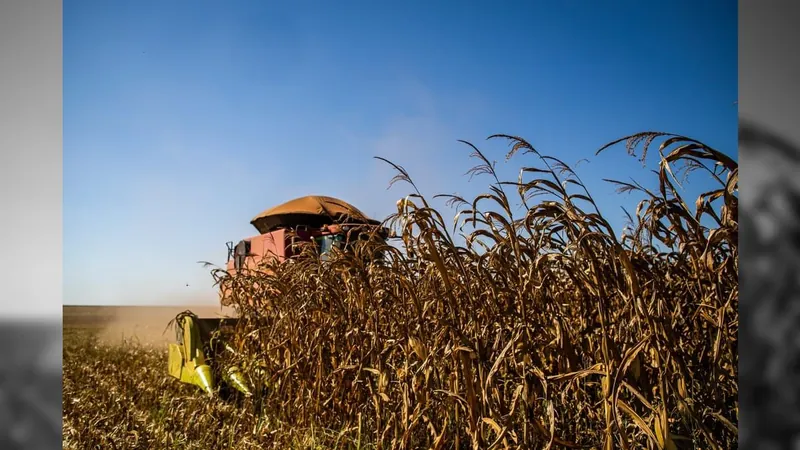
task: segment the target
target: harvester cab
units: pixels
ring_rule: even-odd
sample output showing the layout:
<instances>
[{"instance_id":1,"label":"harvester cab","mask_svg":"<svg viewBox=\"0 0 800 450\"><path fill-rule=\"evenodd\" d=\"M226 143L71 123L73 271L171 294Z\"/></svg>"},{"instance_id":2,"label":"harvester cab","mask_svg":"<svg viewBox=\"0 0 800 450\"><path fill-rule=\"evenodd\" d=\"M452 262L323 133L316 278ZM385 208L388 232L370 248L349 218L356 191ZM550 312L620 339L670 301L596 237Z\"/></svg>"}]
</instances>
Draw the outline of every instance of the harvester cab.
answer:
<instances>
[{"instance_id":1,"label":"harvester cab","mask_svg":"<svg viewBox=\"0 0 800 450\"><path fill-rule=\"evenodd\" d=\"M255 269L268 260L283 262L299 256L297 243L305 242L315 242L320 257L325 260L333 247L348 251L360 234L376 232L377 237L384 240L389 236L388 230L353 206L341 200L330 197L308 196L295 199L267 210L253 218L250 222L260 234L236 242L226 242L227 254L226 271L233 276L242 271ZM246 395L251 395L251 384L237 367L222 368L213 362L220 351L233 351L221 336L235 325L236 318L199 318L189 310L175 317L176 342L169 344L168 366L170 375L182 382L196 385L210 394L215 392L219 379ZM220 289L220 299L223 306L231 305L230 292Z\"/></svg>"}]
</instances>

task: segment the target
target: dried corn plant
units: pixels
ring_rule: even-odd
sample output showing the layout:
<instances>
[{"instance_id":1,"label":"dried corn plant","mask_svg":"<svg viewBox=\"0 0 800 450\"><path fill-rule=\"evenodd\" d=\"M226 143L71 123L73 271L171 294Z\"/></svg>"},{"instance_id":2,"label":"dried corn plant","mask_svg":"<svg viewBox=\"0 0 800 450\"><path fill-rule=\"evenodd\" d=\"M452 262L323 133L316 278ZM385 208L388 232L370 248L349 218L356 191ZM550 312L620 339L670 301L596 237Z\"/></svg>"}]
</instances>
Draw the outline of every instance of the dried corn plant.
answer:
<instances>
[{"instance_id":1,"label":"dried corn plant","mask_svg":"<svg viewBox=\"0 0 800 450\"><path fill-rule=\"evenodd\" d=\"M301 257L284 264L273 263L233 276L215 269L215 280L230 294L241 319L227 339L233 351L217 356L222 365L237 364L257 388L253 396L210 400L166 377L163 352L123 354L79 344L65 356L65 437L78 448L116 443L117 448L472 448L725 449L737 447L738 401L738 163L724 154L686 137L646 132L608 144L601 152L620 145L643 154L659 140L658 188L652 191L634 182L608 181L644 196L619 238L574 170L558 159L542 155L521 137L493 136L511 142L508 159L525 161L517 180L502 181L484 152L469 144L477 164L470 174L490 178L489 191L472 199L442 195L459 213L450 224L418 189L404 168L384 159L398 171L391 183L403 183L410 189L386 223L404 243L396 247L368 237L347 253L334 250L322 261L312 245L301 246ZM718 185L690 204L681 196L680 180L699 171ZM147 372L123 372L134 363ZM80 400L67 405L69 395Z\"/></svg>"},{"instance_id":2,"label":"dried corn plant","mask_svg":"<svg viewBox=\"0 0 800 450\"><path fill-rule=\"evenodd\" d=\"M513 144L508 158L525 157L538 163L521 169L518 181L501 182L488 158L476 146L471 148L479 163L470 174L491 177L490 192L470 201L451 195L447 199L459 208L456 225L467 242L460 247L446 222L415 186L407 171L391 162L398 174L392 182L405 182L412 188L388 222L403 241L403 251L367 239L351 254L335 252L326 262L312 256L294 264L267 264L259 270L234 277L218 271L218 281L233 290L243 321L232 340L237 351L228 361L243 367L263 389L256 400L273 421L306 427L323 423L345 435L365 437L379 448L537 448L565 447L628 448L732 448L737 443L738 223L738 165L733 159L690 138L647 132L614 142L602 150L624 141L630 152L641 146L644 155L655 140L661 140L657 190L651 191L637 184L614 181L623 191L638 191L646 197L630 217L630 227L619 240L576 173L560 160L540 154L525 140L503 135ZM679 179L699 170L719 184L690 205L680 196ZM380 263L367 263L376 251L387 255ZM525 207L518 215L512 205L517 195Z\"/></svg>"}]
</instances>

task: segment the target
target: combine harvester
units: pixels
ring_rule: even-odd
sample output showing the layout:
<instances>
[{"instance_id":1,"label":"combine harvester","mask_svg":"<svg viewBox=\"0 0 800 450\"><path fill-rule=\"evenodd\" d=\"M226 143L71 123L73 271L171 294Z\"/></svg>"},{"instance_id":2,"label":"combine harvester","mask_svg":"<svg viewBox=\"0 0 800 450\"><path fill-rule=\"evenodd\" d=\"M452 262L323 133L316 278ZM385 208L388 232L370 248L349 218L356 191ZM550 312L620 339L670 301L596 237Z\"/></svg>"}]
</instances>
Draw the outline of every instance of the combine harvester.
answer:
<instances>
[{"instance_id":1,"label":"combine harvester","mask_svg":"<svg viewBox=\"0 0 800 450\"><path fill-rule=\"evenodd\" d=\"M352 205L336 198L321 196L305 196L264 211L249 222L257 229L259 235L240 240L234 247L233 242L227 242L228 256L226 271L233 276L241 270L254 270L265 262L276 259L281 262L297 256L294 245L300 242L315 242L319 253L323 259L334 246L346 252L351 248L350 243L364 234L372 234L385 241L388 237L388 230L377 221L369 218ZM236 318L199 318L189 310L175 317L176 343L170 343L168 360L169 374L182 382L196 385L212 395L215 391L220 377L230 386L247 395L251 394L249 383L237 367L231 367L226 370L213 365L213 356L221 348L231 350L223 341L214 338L218 336L216 332L235 325ZM221 305L226 306L230 304L229 294L220 289Z\"/></svg>"}]
</instances>

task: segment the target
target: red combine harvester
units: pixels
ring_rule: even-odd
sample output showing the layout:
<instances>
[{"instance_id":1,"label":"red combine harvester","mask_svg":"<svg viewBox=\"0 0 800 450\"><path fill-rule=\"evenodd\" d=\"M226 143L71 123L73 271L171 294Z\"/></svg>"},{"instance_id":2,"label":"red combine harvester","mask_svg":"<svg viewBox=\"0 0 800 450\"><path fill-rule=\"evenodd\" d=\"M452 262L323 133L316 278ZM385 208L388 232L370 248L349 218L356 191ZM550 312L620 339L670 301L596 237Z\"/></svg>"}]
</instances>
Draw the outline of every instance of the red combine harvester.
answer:
<instances>
[{"instance_id":1,"label":"red combine harvester","mask_svg":"<svg viewBox=\"0 0 800 450\"><path fill-rule=\"evenodd\" d=\"M380 225L379 221L369 218L351 204L335 198L323 196L305 196L266 210L250 221L260 234L242 240L235 244L228 242L228 259L226 269L233 277L242 270L253 270L266 261L276 259L281 262L297 256L296 243L314 241L322 259L334 247L348 252L352 243L363 234L370 234L384 240L388 237L388 230ZM216 380L221 376L231 386L247 395L251 393L250 385L237 367L231 367L224 371L217 367L213 371L212 355L226 349L232 351L221 339L212 339L220 331L235 324L235 318L199 318L187 310L175 318L176 342L169 344L169 374L182 382L197 385L210 394L216 390ZM221 303L224 307L230 304L230 293L220 291Z\"/></svg>"}]
</instances>

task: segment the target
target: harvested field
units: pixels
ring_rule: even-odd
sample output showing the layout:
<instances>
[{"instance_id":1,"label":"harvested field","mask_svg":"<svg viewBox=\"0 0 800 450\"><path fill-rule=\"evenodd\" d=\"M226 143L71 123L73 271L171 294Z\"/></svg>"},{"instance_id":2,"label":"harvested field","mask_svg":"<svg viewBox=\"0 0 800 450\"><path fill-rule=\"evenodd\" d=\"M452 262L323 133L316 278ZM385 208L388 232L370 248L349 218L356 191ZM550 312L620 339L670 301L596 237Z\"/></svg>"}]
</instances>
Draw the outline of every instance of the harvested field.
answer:
<instances>
[{"instance_id":1,"label":"harvested field","mask_svg":"<svg viewBox=\"0 0 800 450\"><path fill-rule=\"evenodd\" d=\"M166 408L174 408L176 403L185 403L179 410L202 410L208 408L207 399L190 397L198 393L191 387L185 386L166 376L167 360L166 343L175 339L172 328L165 330L170 321L182 311L191 310L202 317L215 317L233 312L229 309L204 305L162 306L73 306L63 306L64 371L63 392L63 449L79 449L224 448L215 444L207 446L210 441L199 439L187 443L178 431L170 434L168 426L179 422L162 423ZM186 415L182 432L192 433L191 415ZM215 427L208 427L206 432L215 433ZM168 443L154 436L168 437ZM200 421L194 423L201 427L208 426Z\"/></svg>"},{"instance_id":2,"label":"harvested field","mask_svg":"<svg viewBox=\"0 0 800 450\"><path fill-rule=\"evenodd\" d=\"M109 344L120 344L127 341L135 341L144 345L155 345L162 346L175 338L172 329L165 330L169 322L179 313L186 310L191 310L202 317L235 316L235 310L219 306L197 305L169 306L88 306L66 305L63 309L63 326L66 333L72 330L80 330L89 331L96 335L99 341Z\"/></svg>"},{"instance_id":3,"label":"harvested field","mask_svg":"<svg viewBox=\"0 0 800 450\"><path fill-rule=\"evenodd\" d=\"M256 449L261 448L453 448L532 449L569 448L726 449L738 446L738 163L723 153L688 138L660 133L642 133L616 141L646 158L648 148L660 140L656 190L630 182L615 182L622 192L638 194L642 201L631 206L630 225L622 232L613 229L576 173L559 159L543 156L523 139L498 135L512 144L507 158L523 160L519 180L501 183L490 158L471 146L477 164L470 174L487 176L490 192L474 199L446 196L459 211L454 229L418 190L408 172L389 161L411 193L397 202L397 213L386 221L403 241L402 249L368 238L349 252L333 250L324 261L310 245L288 264L271 263L235 276L214 269L216 279L228 292L241 320L228 338L232 350L214 361L224 367L238 366L255 388L254 396L205 397L198 389L167 378L165 349L157 344L166 321L183 309L72 311L64 346L64 448ZM697 199L683 199L674 181L694 173L711 178L713 186ZM461 230L464 244L454 239L453 230ZM142 342L121 341L122 336L135 336Z\"/></svg>"}]
</instances>

